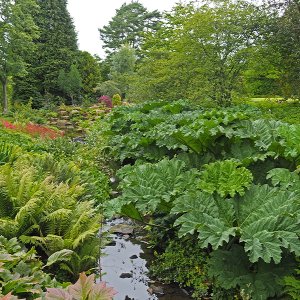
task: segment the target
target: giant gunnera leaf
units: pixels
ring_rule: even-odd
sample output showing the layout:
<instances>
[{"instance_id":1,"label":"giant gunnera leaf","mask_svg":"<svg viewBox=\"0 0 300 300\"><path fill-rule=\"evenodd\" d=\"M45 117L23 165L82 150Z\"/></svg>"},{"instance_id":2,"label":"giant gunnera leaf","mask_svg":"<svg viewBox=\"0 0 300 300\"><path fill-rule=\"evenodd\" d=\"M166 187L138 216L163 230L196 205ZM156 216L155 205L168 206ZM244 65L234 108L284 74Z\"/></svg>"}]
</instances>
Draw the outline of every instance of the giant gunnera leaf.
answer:
<instances>
[{"instance_id":1,"label":"giant gunnera leaf","mask_svg":"<svg viewBox=\"0 0 300 300\"><path fill-rule=\"evenodd\" d=\"M171 212L181 216L174 223L180 226L179 235L182 236L188 233L198 232L199 241L202 247L206 247L210 244L214 250L228 242L231 236L236 238L244 244L244 248L251 262L257 262L260 258L269 264L272 260L276 263L280 262L283 249L287 249L297 255L300 255L300 242L298 236L300 233L300 205L299 196L293 192L280 190L278 187L273 188L266 185L262 186L252 185L250 189L246 191L245 195L229 199L224 199L216 195L211 195L201 191L190 192L174 201L174 206Z\"/></svg>"},{"instance_id":2,"label":"giant gunnera leaf","mask_svg":"<svg viewBox=\"0 0 300 300\"><path fill-rule=\"evenodd\" d=\"M230 251L226 250L219 250L212 252L208 272L210 276L214 278L216 286L228 289L239 287L249 298L247 299L258 300L267 299L270 297L280 297L282 293L282 286L280 285L280 281L283 277L292 273L295 266L295 261L290 256L286 255L283 258L280 264L266 263L261 260L254 264L250 262L242 246L234 244Z\"/></svg>"},{"instance_id":3,"label":"giant gunnera leaf","mask_svg":"<svg viewBox=\"0 0 300 300\"><path fill-rule=\"evenodd\" d=\"M111 205L115 208L116 212L121 212L121 208L133 204L138 211L145 214L154 212L158 210L161 211L169 212L172 206L172 202L180 195L182 195L187 188L194 185L195 179L197 175L197 171L193 170L189 171L185 171L185 163L182 161L174 159L171 160L165 159L155 164L148 163L131 167L124 167L124 170L120 172L123 179L120 185L122 192L121 196L111 201Z\"/></svg>"},{"instance_id":4,"label":"giant gunnera leaf","mask_svg":"<svg viewBox=\"0 0 300 300\"><path fill-rule=\"evenodd\" d=\"M232 197L237 193L243 196L245 188L249 187L253 179L253 177L250 171L244 167L240 167L240 163L230 160L225 160L223 161L219 161L205 165L205 169L201 175L201 180L199 184L199 188L206 192L211 193L216 192L223 197L229 195Z\"/></svg>"}]
</instances>

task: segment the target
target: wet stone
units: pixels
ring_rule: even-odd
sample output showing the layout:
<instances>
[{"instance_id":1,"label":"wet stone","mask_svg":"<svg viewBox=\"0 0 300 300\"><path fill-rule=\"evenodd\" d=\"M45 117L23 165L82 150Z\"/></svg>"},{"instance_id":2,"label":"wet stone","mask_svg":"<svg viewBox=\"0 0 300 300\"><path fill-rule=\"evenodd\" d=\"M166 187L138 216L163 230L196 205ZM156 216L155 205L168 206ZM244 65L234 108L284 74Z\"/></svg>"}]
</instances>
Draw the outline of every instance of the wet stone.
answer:
<instances>
[{"instance_id":1,"label":"wet stone","mask_svg":"<svg viewBox=\"0 0 300 300\"><path fill-rule=\"evenodd\" d=\"M151 284L149 288L148 289L149 294L154 295L152 294L157 294L164 295L164 290L162 286L160 285Z\"/></svg>"},{"instance_id":2,"label":"wet stone","mask_svg":"<svg viewBox=\"0 0 300 300\"><path fill-rule=\"evenodd\" d=\"M133 234L134 228L134 226L123 224L117 224L119 225L112 226L110 230L111 233L121 234L125 235L129 235Z\"/></svg>"},{"instance_id":3,"label":"wet stone","mask_svg":"<svg viewBox=\"0 0 300 300\"><path fill-rule=\"evenodd\" d=\"M134 255L130 256L130 259L137 259L139 257L137 255Z\"/></svg>"},{"instance_id":4,"label":"wet stone","mask_svg":"<svg viewBox=\"0 0 300 300\"><path fill-rule=\"evenodd\" d=\"M120 278L132 278L132 273L122 273L120 276Z\"/></svg>"},{"instance_id":5,"label":"wet stone","mask_svg":"<svg viewBox=\"0 0 300 300\"><path fill-rule=\"evenodd\" d=\"M110 242L105 245L107 246L116 246L116 242L117 241L114 240L110 241Z\"/></svg>"}]
</instances>

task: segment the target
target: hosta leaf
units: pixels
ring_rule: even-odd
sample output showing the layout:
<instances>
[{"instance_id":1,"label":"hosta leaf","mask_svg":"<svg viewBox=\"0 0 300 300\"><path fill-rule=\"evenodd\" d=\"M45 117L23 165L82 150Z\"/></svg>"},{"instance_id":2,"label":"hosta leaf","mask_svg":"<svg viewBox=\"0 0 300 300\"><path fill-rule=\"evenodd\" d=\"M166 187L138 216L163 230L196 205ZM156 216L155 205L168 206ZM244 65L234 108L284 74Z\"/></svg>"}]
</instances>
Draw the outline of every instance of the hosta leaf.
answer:
<instances>
[{"instance_id":1,"label":"hosta leaf","mask_svg":"<svg viewBox=\"0 0 300 300\"><path fill-rule=\"evenodd\" d=\"M50 256L49 257L46 265L44 266L50 266L54 264L55 263L63 261L69 261L71 258L74 252L72 250L66 249L62 249L64 250L58 251L54 253Z\"/></svg>"},{"instance_id":2,"label":"hosta leaf","mask_svg":"<svg viewBox=\"0 0 300 300\"><path fill-rule=\"evenodd\" d=\"M279 298L282 294L282 288L280 284L280 281L283 277L292 273L295 266L295 262L291 257L285 256L280 264L266 263L261 260L254 264L250 262L242 246L234 245L230 251L221 250L217 250L212 253L209 265L209 276L215 277L215 284L220 287L227 289L235 288L238 287L246 293L251 299L256 300L267 299L270 297L274 297Z\"/></svg>"},{"instance_id":3,"label":"hosta leaf","mask_svg":"<svg viewBox=\"0 0 300 300\"><path fill-rule=\"evenodd\" d=\"M201 180L199 184L199 188L206 192L211 193L216 192L223 197L229 195L232 197L237 193L243 195L246 188L249 187L253 179L253 177L250 171L244 167L240 167L240 163L230 160L226 160L224 161L219 161L205 165L205 169L200 176Z\"/></svg>"}]
</instances>

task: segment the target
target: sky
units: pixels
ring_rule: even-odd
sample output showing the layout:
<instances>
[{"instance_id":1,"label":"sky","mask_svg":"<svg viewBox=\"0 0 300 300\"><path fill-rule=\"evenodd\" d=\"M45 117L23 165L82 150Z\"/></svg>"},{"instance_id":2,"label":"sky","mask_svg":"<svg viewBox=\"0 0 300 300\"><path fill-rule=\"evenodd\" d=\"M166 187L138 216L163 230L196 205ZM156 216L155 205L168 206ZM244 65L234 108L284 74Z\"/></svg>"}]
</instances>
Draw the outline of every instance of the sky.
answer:
<instances>
[{"instance_id":1,"label":"sky","mask_svg":"<svg viewBox=\"0 0 300 300\"><path fill-rule=\"evenodd\" d=\"M104 54L101 44L98 28L101 28L109 22L115 14L115 10L121 7L122 3L130 3L130 0L68 0L68 9L73 20L78 34L78 39L79 49L90 52L92 55L96 54L103 58ZM169 10L179 1L177 0L139 0L140 3L144 5L147 9L151 11L156 9L160 11Z\"/></svg>"}]
</instances>

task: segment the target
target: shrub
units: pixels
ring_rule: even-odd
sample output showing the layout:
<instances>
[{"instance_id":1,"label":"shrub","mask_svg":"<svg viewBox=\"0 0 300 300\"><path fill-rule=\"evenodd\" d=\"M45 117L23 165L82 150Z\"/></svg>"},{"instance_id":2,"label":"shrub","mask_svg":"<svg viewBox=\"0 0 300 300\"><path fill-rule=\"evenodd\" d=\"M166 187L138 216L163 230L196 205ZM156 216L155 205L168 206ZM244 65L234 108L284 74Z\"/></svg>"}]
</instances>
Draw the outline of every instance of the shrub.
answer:
<instances>
[{"instance_id":1,"label":"shrub","mask_svg":"<svg viewBox=\"0 0 300 300\"><path fill-rule=\"evenodd\" d=\"M111 108L113 107L112 99L108 96L106 95L101 96L98 100L98 102L104 104L106 107Z\"/></svg>"}]
</instances>

